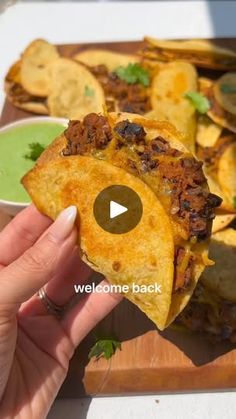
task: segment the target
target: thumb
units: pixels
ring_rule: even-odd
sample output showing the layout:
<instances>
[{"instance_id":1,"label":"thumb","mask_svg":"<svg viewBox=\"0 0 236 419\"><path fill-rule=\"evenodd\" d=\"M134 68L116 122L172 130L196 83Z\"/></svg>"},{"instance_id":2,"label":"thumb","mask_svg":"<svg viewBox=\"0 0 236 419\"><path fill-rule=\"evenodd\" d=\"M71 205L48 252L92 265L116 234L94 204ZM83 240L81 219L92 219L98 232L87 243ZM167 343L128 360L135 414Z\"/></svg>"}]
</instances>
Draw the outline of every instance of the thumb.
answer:
<instances>
[{"instance_id":1,"label":"thumb","mask_svg":"<svg viewBox=\"0 0 236 419\"><path fill-rule=\"evenodd\" d=\"M75 206L71 206L61 212L58 218L49 228L39 240L19 258L0 272L0 288L1 286L0 304L7 305L20 305L32 296L44 285L50 280L70 255L76 243L77 236L76 231L73 227L76 218L77 210Z\"/></svg>"}]
</instances>

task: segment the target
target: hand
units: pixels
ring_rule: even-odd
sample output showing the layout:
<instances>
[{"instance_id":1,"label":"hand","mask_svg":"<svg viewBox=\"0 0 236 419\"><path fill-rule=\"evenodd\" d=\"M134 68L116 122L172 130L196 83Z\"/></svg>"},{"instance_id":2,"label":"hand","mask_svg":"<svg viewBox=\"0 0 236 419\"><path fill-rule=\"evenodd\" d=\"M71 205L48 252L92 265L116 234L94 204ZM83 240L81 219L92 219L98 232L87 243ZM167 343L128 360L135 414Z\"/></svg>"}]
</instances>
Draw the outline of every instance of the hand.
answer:
<instances>
[{"instance_id":1,"label":"hand","mask_svg":"<svg viewBox=\"0 0 236 419\"><path fill-rule=\"evenodd\" d=\"M39 213L35 207L32 205L16 216L13 220L0 234L0 393L0 418L40 419L45 418L67 373L69 362L77 346L90 330L117 305L121 299L120 295L101 293L89 294L76 305L66 312L61 320L48 313L43 303L35 293L43 286L51 300L59 305L63 305L70 301L74 293L74 284L86 282L91 274L90 268L81 261L76 243L77 239L77 233L74 224L76 213L76 207L70 207L62 212L53 224L48 218Z\"/></svg>"}]
</instances>

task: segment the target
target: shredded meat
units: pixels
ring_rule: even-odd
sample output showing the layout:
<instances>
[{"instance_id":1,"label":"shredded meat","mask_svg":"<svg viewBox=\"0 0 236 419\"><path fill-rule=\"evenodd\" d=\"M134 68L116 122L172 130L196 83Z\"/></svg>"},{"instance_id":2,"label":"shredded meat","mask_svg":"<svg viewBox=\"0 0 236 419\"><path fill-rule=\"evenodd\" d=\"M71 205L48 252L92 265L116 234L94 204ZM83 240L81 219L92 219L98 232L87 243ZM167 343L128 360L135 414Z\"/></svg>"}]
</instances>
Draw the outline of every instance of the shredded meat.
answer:
<instances>
[{"instance_id":1,"label":"shredded meat","mask_svg":"<svg viewBox=\"0 0 236 419\"><path fill-rule=\"evenodd\" d=\"M163 154L171 156L176 157L181 155L181 152L179 150L171 148L169 143L164 139L160 136L159 136L155 138L150 142L150 149L151 151L159 154Z\"/></svg>"},{"instance_id":2,"label":"shredded meat","mask_svg":"<svg viewBox=\"0 0 236 419\"><path fill-rule=\"evenodd\" d=\"M70 155L85 154L97 149L104 149L112 138L112 132L109 124L107 118L99 115L92 113L86 116L83 121L70 121L68 127L65 131L65 136L67 140L67 147L63 151L64 156Z\"/></svg>"},{"instance_id":3,"label":"shredded meat","mask_svg":"<svg viewBox=\"0 0 236 419\"><path fill-rule=\"evenodd\" d=\"M206 185L206 180L202 170L202 163L192 158L181 158L177 160L169 162L160 162L158 169L163 177L168 180L172 185L172 190L171 199L172 203L171 208L171 212L179 216L188 228L188 234L192 237L196 236L198 240L205 240L210 234L211 226L211 222L214 217L214 208L218 207L222 201L219 197L208 192L205 187Z\"/></svg>"},{"instance_id":4,"label":"shredded meat","mask_svg":"<svg viewBox=\"0 0 236 419\"><path fill-rule=\"evenodd\" d=\"M169 144L166 140L159 136L150 141L147 145L146 143L144 150L142 152L138 152L141 162L141 169L143 172L147 172L156 168L160 165L159 164L157 157L159 155L174 156L178 157L177 156L181 154L178 150L172 149Z\"/></svg>"},{"instance_id":5,"label":"shredded meat","mask_svg":"<svg viewBox=\"0 0 236 419\"><path fill-rule=\"evenodd\" d=\"M115 102L118 101L118 106L120 111L132 113L143 114L151 110L151 106L147 88L141 84L137 83L133 84L129 84L121 79L113 72L110 73L105 65L101 65L94 67L90 67L90 70L95 76L99 81L104 89L107 100L108 111L115 111Z\"/></svg>"},{"instance_id":6,"label":"shredded meat","mask_svg":"<svg viewBox=\"0 0 236 419\"><path fill-rule=\"evenodd\" d=\"M172 292L176 293L174 292L182 291L187 288L192 278L193 264L194 260L192 255L189 257L187 265L185 269L182 268L182 264L184 259L186 256L186 252L184 248L177 248L175 254L175 262L174 281L173 288Z\"/></svg>"},{"instance_id":7,"label":"shredded meat","mask_svg":"<svg viewBox=\"0 0 236 419\"><path fill-rule=\"evenodd\" d=\"M145 151L140 153L141 167L141 171L145 173L157 168L158 162L152 158L152 154L147 151Z\"/></svg>"},{"instance_id":8,"label":"shredded meat","mask_svg":"<svg viewBox=\"0 0 236 419\"><path fill-rule=\"evenodd\" d=\"M46 103L46 102L45 98L34 96L29 94L21 85L17 83L13 83L10 88L9 92L9 96L16 99L19 103L36 102L42 103Z\"/></svg>"}]
</instances>

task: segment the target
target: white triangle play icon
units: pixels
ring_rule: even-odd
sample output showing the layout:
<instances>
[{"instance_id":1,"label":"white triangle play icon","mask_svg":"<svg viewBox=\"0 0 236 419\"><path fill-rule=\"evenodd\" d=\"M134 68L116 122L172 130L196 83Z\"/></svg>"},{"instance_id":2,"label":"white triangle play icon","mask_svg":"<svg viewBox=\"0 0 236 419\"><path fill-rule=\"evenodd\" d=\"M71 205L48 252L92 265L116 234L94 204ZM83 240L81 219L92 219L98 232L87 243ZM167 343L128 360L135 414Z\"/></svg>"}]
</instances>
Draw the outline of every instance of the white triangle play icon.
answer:
<instances>
[{"instance_id":1,"label":"white triangle play icon","mask_svg":"<svg viewBox=\"0 0 236 419\"><path fill-rule=\"evenodd\" d=\"M110 201L110 218L112 219L128 211L128 208L121 205L114 201Z\"/></svg>"}]
</instances>

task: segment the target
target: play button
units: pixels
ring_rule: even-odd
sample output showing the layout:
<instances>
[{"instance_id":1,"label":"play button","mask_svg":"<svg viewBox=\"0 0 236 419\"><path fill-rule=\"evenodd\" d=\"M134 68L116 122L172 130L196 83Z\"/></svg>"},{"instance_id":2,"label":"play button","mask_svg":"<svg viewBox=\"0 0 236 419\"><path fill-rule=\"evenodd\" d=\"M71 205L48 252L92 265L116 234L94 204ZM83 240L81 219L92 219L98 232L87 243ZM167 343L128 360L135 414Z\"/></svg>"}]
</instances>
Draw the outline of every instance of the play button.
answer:
<instances>
[{"instance_id":1,"label":"play button","mask_svg":"<svg viewBox=\"0 0 236 419\"><path fill-rule=\"evenodd\" d=\"M124 206L117 203L118 202L111 201L110 204L110 217L111 219L116 217L129 210L125 207Z\"/></svg>"},{"instance_id":2,"label":"play button","mask_svg":"<svg viewBox=\"0 0 236 419\"><path fill-rule=\"evenodd\" d=\"M121 185L113 185L106 188L99 193L95 200L93 210L96 221L103 230L113 234L123 234L128 232L135 228L142 216L143 209L141 200L136 192L127 186Z\"/></svg>"}]
</instances>

